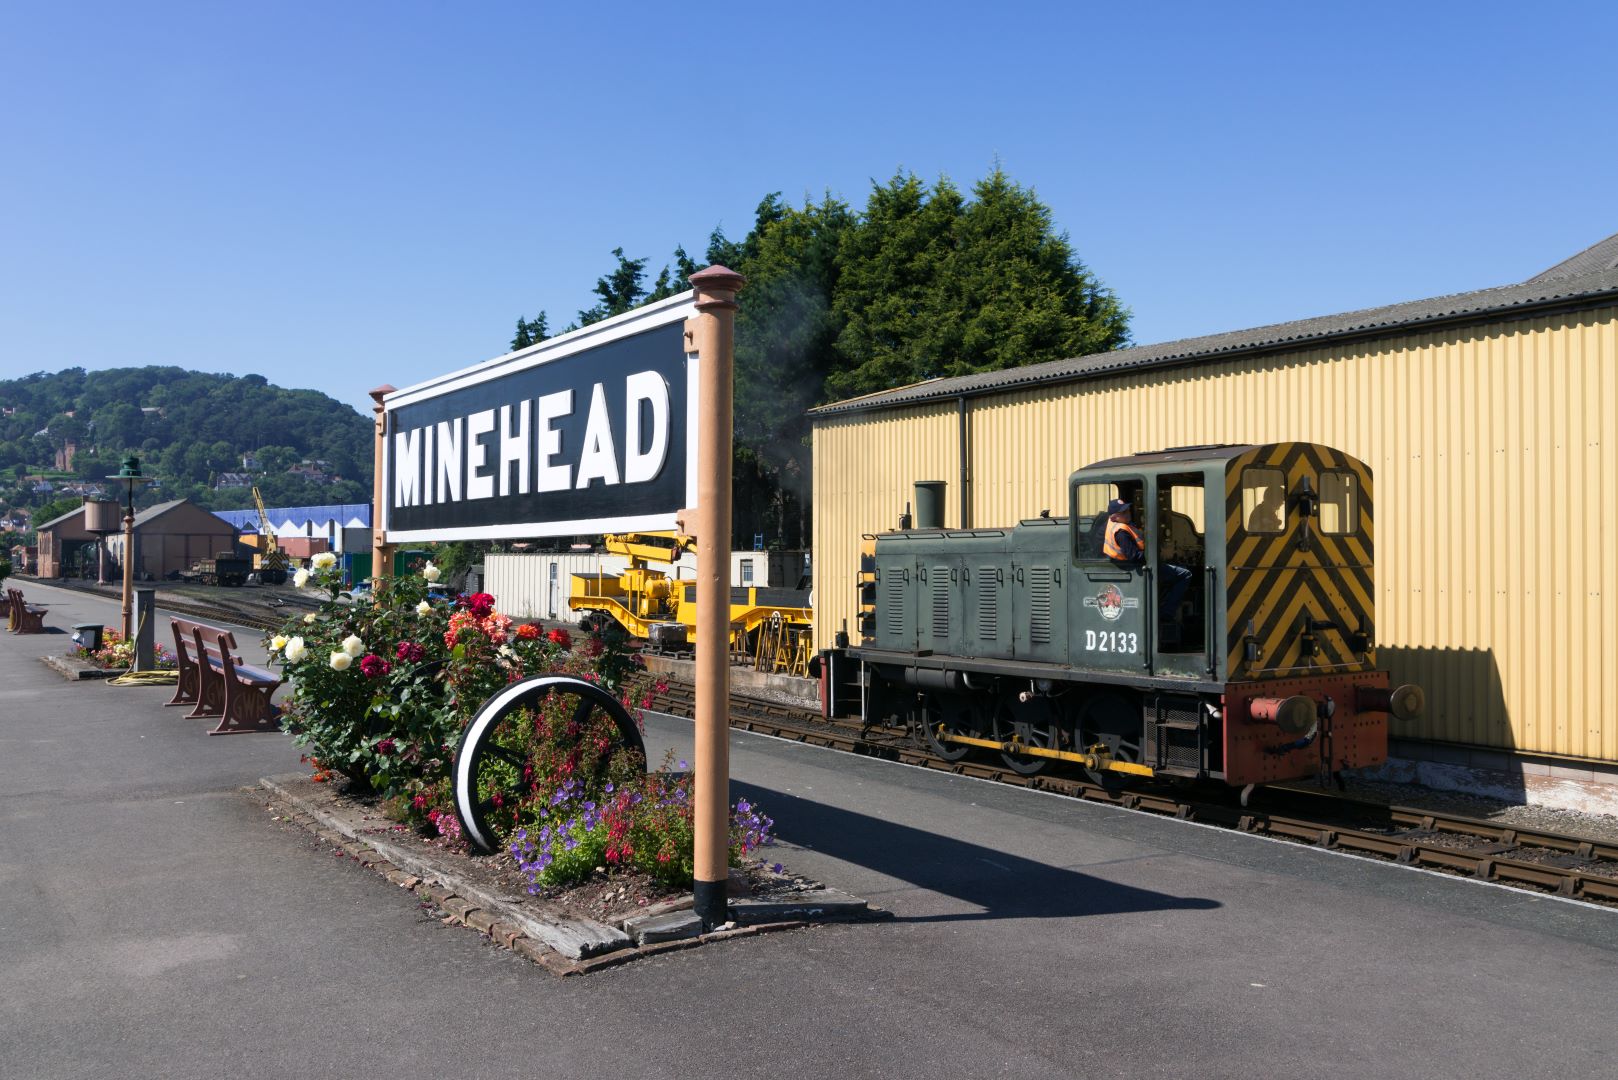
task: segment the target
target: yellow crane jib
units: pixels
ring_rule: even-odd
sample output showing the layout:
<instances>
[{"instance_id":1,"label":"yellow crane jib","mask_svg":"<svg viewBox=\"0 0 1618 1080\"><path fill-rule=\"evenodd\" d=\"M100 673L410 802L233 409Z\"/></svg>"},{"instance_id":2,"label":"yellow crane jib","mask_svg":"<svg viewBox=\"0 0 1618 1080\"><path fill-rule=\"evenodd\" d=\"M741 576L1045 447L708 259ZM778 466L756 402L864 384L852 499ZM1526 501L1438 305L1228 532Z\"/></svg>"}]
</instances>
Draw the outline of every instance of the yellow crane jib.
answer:
<instances>
[{"instance_id":1,"label":"yellow crane jib","mask_svg":"<svg viewBox=\"0 0 1618 1080\"><path fill-rule=\"evenodd\" d=\"M267 584L284 584L287 576L287 557L278 547L277 538L258 487L254 485L252 491L259 519L259 550L254 556L254 568L259 571L261 581Z\"/></svg>"}]
</instances>

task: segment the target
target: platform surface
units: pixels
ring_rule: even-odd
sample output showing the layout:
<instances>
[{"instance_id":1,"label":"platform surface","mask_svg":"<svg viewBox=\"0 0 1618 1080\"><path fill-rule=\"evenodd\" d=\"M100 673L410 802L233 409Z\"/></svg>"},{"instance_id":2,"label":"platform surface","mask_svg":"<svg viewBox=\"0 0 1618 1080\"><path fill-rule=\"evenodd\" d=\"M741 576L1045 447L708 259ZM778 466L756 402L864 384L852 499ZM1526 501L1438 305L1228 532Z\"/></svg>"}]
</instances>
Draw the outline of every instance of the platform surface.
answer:
<instances>
[{"instance_id":1,"label":"platform surface","mask_svg":"<svg viewBox=\"0 0 1618 1080\"><path fill-rule=\"evenodd\" d=\"M783 842L771 858L895 912L891 922L821 927L724 943L566 981L423 914L412 896L275 823L239 789L298 764L284 736L206 737L209 725L160 706L170 690L67 683L35 658L67 649L66 633L0 638L0 1072L19 1077L839 1077L1444 1077L1611 1077L1610 1019L1618 980L1618 913L739 733L732 740L733 789L775 817ZM51 604L50 626L117 618L116 604L24 583L31 601ZM650 751L689 755L690 722L650 716Z\"/></svg>"}]
</instances>

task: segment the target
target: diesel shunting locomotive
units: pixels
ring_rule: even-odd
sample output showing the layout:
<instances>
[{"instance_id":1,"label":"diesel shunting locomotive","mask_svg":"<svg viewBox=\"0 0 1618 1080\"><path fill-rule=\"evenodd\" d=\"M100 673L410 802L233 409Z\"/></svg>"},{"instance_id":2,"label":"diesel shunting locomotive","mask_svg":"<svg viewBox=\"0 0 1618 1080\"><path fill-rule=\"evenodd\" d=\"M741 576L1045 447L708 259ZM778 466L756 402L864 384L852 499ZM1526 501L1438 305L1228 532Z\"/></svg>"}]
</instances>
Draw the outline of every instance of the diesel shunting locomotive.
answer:
<instances>
[{"instance_id":1,"label":"diesel shunting locomotive","mask_svg":"<svg viewBox=\"0 0 1618 1080\"><path fill-rule=\"evenodd\" d=\"M865 537L856 645L844 630L817 662L826 714L860 716L867 726L907 725L945 760L994 753L1023 775L1066 761L1111 784L1138 777L1210 778L1238 786L1328 776L1386 760L1389 719L1418 716L1424 697L1417 686L1394 687L1376 663L1371 471L1363 462L1322 444L1292 443L1181 447L1101 461L1069 476L1065 517L1046 513L1008 528L911 528Z\"/></svg>"}]
</instances>

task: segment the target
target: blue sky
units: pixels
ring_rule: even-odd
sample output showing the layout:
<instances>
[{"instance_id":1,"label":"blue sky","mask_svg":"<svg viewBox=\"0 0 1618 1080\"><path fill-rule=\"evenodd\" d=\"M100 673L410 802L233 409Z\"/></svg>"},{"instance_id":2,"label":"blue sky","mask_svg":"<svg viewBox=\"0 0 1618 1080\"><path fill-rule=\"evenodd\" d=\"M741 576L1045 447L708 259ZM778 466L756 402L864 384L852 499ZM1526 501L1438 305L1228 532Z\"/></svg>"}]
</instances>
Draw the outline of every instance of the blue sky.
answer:
<instances>
[{"instance_id":1,"label":"blue sky","mask_svg":"<svg viewBox=\"0 0 1618 1080\"><path fill-rule=\"evenodd\" d=\"M137 4L7 4L0 55L0 374L160 363L265 376L279 385L318 388L360 408L381 382L404 386L499 354L517 317L547 309L554 327L572 320L618 245L660 267L678 243L699 254L715 225L741 237L761 196L777 190L796 203L829 191L862 206L871 184L902 169L968 186L999 162L1013 179L1038 191L1086 264L1134 311L1134 340L1150 343L1520 281L1618 230L1618 124L1610 83L1618 4L899 4L729 5L652 4L438 4Z\"/></svg>"}]
</instances>

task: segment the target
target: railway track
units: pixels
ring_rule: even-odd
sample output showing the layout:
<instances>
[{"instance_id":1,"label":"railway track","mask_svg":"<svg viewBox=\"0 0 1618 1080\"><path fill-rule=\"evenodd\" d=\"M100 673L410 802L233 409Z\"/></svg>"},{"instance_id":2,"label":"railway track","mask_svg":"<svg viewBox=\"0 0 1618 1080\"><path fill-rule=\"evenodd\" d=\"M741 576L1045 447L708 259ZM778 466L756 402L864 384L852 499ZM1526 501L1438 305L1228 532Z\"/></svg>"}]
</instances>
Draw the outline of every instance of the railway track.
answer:
<instances>
[{"instance_id":1,"label":"railway track","mask_svg":"<svg viewBox=\"0 0 1618 1080\"><path fill-rule=\"evenodd\" d=\"M202 619L220 621L267 632L279 629L285 620L287 613L302 609L291 605L276 608L265 605L244 605L179 596L167 589L163 589L157 603L162 610ZM83 583L55 579L41 582L54 588L67 589L117 601L121 600L121 595L115 592L110 594L103 588ZM163 640L159 633L159 643Z\"/></svg>"},{"instance_id":2,"label":"railway track","mask_svg":"<svg viewBox=\"0 0 1618 1080\"><path fill-rule=\"evenodd\" d=\"M816 711L761 698L732 694L729 724L737 729L878 758L1236 830L1563 897L1618 907L1618 843L1575 835L1497 825L1484 820L1414 808L1380 805L1319 792L1280 787L1263 788L1261 806L1236 806L1233 795L1207 788L1141 786L1119 791L1071 775L1045 774L1029 777L981 760L944 761L923 748L905 732L865 731L857 722L826 720ZM164 610L271 632L283 625L285 609L259 608L170 595L159 600ZM689 718L694 714L694 686L670 679L662 693L653 693L655 708ZM642 675L635 686L637 698L654 690L652 678ZM105 595L98 589L51 581L52 585Z\"/></svg>"},{"instance_id":3,"label":"railway track","mask_svg":"<svg viewBox=\"0 0 1618 1080\"><path fill-rule=\"evenodd\" d=\"M1043 774L1029 778L984 761L945 762L921 747L907 734L863 731L858 723L825 720L814 711L733 693L729 720L733 728L790 740L1118 806L1437 871L1556 896L1618 906L1618 843L1575 835L1501 826L1484 820L1414 808L1381 805L1318 792L1281 787L1263 789L1263 805L1243 807L1206 788L1141 787L1119 792L1077 777ZM665 692L653 696L659 710L690 718L694 712L694 687L669 681ZM643 679L636 692L652 691L651 679Z\"/></svg>"}]
</instances>

